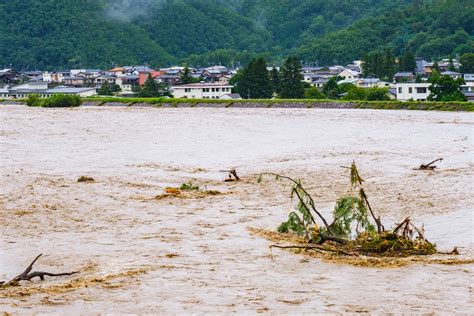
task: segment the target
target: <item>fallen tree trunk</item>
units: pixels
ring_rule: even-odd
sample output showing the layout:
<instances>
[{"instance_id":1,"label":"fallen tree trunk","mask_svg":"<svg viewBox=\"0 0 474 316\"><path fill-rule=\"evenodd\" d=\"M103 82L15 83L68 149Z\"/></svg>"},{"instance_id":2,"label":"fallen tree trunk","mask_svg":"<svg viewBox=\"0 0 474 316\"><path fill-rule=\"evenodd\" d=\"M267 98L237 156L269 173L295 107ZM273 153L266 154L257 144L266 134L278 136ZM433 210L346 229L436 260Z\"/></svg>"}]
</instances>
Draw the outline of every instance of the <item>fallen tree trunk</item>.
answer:
<instances>
[{"instance_id":1,"label":"fallen tree trunk","mask_svg":"<svg viewBox=\"0 0 474 316\"><path fill-rule=\"evenodd\" d=\"M439 158L437 159L436 159L427 164L421 164L417 170L433 170L437 168L434 164L439 161L443 161L443 158Z\"/></svg>"},{"instance_id":2,"label":"fallen tree trunk","mask_svg":"<svg viewBox=\"0 0 474 316\"><path fill-rule=\"evenodd\" d=\"M3 287L14 286L18 285L20 280L21 281L25 280L30 281L34 278L39 277L43 281L45 276L69 276L78 273L78 271L70 272L58 273L54 273L38 271L31 272L32 269L37 260L43 255L39 254L22 273L17 276L8 282L2 281L0 283Z\"/></svg>"}]
</instances>

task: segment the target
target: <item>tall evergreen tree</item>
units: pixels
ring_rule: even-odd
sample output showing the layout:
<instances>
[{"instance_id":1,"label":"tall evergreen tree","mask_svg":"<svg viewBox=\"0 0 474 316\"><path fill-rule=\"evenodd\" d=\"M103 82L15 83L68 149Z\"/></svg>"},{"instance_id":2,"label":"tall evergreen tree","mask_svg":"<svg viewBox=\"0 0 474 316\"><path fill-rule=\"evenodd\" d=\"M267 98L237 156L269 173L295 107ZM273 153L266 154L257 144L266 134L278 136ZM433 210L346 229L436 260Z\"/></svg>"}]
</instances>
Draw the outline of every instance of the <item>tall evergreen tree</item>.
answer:
<instances>
[{"instance_id":1,"label":"tall evergreen tree","mask_svg":"<svg viewBox=\"0 0 474 316\"><path fill-rule=\"evenodd\" d=\"M112 96L114 94L107 80L105 80L101 87L97 92L100 95L108 96Z\"/></svg>"},{"instance_id":2,"label":"tall evergreen tree","mask_svg":"<svg viewBox=\"0 0 474 316\"><path fill-rule=\"evenodd\" d=\"M165 96L170 96L170 94L168 90L164 85L160 84L154 80L150 73L142 89L139 94L140 97L148 98Z\"/></svg>"},{"instance_id":3,"label":"tall evergreen tree","mask_svg":"<svg viewBox=\"0 0 474 316\"><path fill-rule=\"evenodd\" d=\"M433 72L440 73L440 70L439 65L437 61L436 60L433 64L432 68Z\"/></svg>"},{"instance_id":4,"label":"tall evergreen tree","mask_svg":"<svg viewBox=\"0 0 474 316\"><path fill-rule=\"evenodd\" d=\"M456 71L456 68L455 68L452 56L450 54L449 58L449 62L447 70L452 71Z\"/></svg>"},{"instance_id":5,"label":"tall evergreen tree","mask_svg":"<svg viewBox=\"0 0 474 316\"><path fill-rule=\"evenodd\" d=\"M194 82L194 80L191 74L189 67L186 64L183 70L183 71L180 76L180 80L182 84L189 84Z\"/></svg>"},{"instance_id":6,"label":"tall evergreen tree","mask_svg":"<svg viewBox=\"0 0 474 316\"><path fill-rule=\"evenodd\" d=\"M240 95L245 98L254 99L262 99L271 98L273 92L272 85L267 68L266 61L262 58L253 59L243 70L242 74L237 85L237 89Z\"/></svg>"},{"instance_id":7,"label":"tall evergreen tree","mask_svg":"<svg viewBox=\"0 0 474 316\"><path fill-rule=\"evenodd\" d=\"M395 59L391 51L387 49L383 52L377 52L370 54L364 54L362 61L362 77L369 77L374 76L388 81L392 79L395 72Z\"/></svg>"},{"instance_id":8,"label":"tall evergreen tree","mask_svg":"<svg viewBox=\"0 0 474 316\"><path fill-rule=\"evenodd\" d=\"M280 75L278 70L274 67L273 67L270 73L270 81L271 79L273 93L279 94L280 90Z\"/></svg>"},{"instance_id":9,"label":"tall evergreen tree","mask_svg":"<svg viewBox=\"0 0 474 316\"><path fill-rule=\"evenodd\" d=\"M417 66L414 54L410 51L406 50L400 58L399 63L399 70L402 71L409 72L413 72L415 71Z\"/></svg>"},{"instance_id":10,"label":"tall evergreen tree","mask_svg":"<svg viewBox=\"0 0 474 316\"><path fill-rule=\"evenodd\" d=\"M460 61L461 65L460 71L463 73L474 73L474 53L466 53L460 57Z\"/></svg>"},{"instance_id":11,"label":"tall evergreen tree","mask_svg":"<svg viewBox=\"0 0 474 316\"><path fill-rule=\"evenodd\" d=\"M380 77L387 81L391 81L396 72L396 66L395 57L390 49L386 49L388 50L385 50L383 71L383 75Z\"/></svg>"},{"instance_id":12,"label":"tall evergreen tree","mask_svg":"<svg viewBox=\"0 0 474 316\"><path fill-rule=\"evenodd\" d=\"M285 62L281 70L280 79L280 97L287 99L297 99L304 98L304 93L305 93L303 81L303 75L301 74L302 66L299 60L295 57L289 57Z\"/></svg>"},{"instance_id":13,"label":"tall evergreen tree","mask_svg":"<svg viewBox=\"0 0 474 316\"><path fill-rule=\"evenodd\" d=\"M338 77L333 77L329 79L329 80L323 87L323 93L330 99L337 99L339 95L340 92L338 83L337 82Z\"/></svg>"}]
</instances>

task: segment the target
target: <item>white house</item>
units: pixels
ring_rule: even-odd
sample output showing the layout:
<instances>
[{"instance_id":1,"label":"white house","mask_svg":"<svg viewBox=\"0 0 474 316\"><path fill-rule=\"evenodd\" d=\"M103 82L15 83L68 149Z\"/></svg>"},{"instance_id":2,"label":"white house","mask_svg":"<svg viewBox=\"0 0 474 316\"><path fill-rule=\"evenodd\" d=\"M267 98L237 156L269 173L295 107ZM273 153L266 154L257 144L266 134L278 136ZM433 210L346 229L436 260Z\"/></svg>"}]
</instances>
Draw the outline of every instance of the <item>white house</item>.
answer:
<instances>
[{"instance_id":1,"label":"white house","mask_svg":"<svg viewBox=\"0 0 474 316\"><path fill-rule=\"evenodd\" d=\"M6 87L0 88L0 99L5 99L9 98L9 89L7 85Z\"/></svg>"},{"instance_id":2,"label":"white house","mask_svg":"<svg viewBox=\"0 0 474 316\"><path fill-rule=\"evenodd\" d=\"M464 78L465 84L460 87L462 92L467 96L468 96L468 100L471 101L472 95L473 93L474 95L474 74L464 74ZM469 97L468 95L469 93Z\"/></svg>"},{"instance_id":3,"label":"white house","mask_svg":"<svg viewBox=\"0 0 474 316\"><path fill-rule=\"evenodd\" d=\"M390 88L391 86L391 84L387 82L383 81L382 81L378 78L363 78L356 81L356 86L360 87L361 88L371 88L375 87L380 88Z\"/></svg>"},{"instance_id":4,"label":"white house","mask_svg":"<svg viewBox=\"0 0 474 316\"><path fill-rule=\"evenodd\" d=\"M173 94L175 98L201 99L220 99L224 96L230 94L233 87L232 85L221 84L217 83L198 83L194 84L190 84L178 86L173 86Z\"/></svg>"},{"instance_id":5,"label":"white house","mask_svg":"<svg viewBox=\"0 0 474 316\"><path fill-rule=\"evenodd\" d=\"M429 86L430 88L431 83L397 83L395 86L396 90L396 94L397 100L404 101L412 100L417 101L426 101L430 93Z\"/></svg>"},{"instance_id":6,"label":"white house","mask_svg":"<svg viewBox=\"0 0 474 316\"><path fill-rule=\"evenodd\" d=\"M14 86L8 89L8 94L5 90L0 90L0 94L5 98L14 99L26 98L33 94L37 95L41 98L47 98L52 96L56 94L62 94L77 95L81 97L87 97L96 95L95 88L75 88L62 86L51 89L48 87L48 83L40 81L36 82L30 82L20 85Z\"/></svg>"},{"instance_id":7,"label":"white house","mask_svg":"<svg viewBox=\"0 0 474 316\"><path fill-rule=\"evenodd\" d=\"M465 74L464 75L464 79L466 83L469 82L474 82L474 73L467 73Z\"/></svg>"},{"instance_id":8,"label":"white house","mask_svg":"<svg viewBox=\"0 0 474 316\"><path fill-rule=\"evenodd\" d=\"M97 94L95 88L74 88L61 86L59 87L54 87L56 88L46 90L45 95L45 97L49 97L55 94L78 95L76 96L85 97L89 97L94 96Z\"/></svg>"},{"instance_id":9,"label":"white house","mask_svg":"<svg viewBox=\"0 0 474 316\"><path fill-rule=\"evenodd\" d=\"M344 69L343 71L338 74L338 76L344 78L344 80L350 80L357 79L360 77L360 73L349 69Z\"/></svg>"},{"instance_id":10,"label":"white house","mask_svg":"<svg viewBox=\"0 0 474 316\"><path fill-rule=\"evenodd\" d=\"M440 73L442 74L440 75L445 75L449 76L454 79L457 79L462 77L462 74L458 72L452 71L445 71Z\"/></svg>"},{"instance_id":11,"label":"white house","mask_svg":"<svg viewBox=\"0 0 474 316\"><path fill-rule=\"evenodd\" d=\"M52 79L52 74L46 71L46 73L45 71L42 75L42 81L45 82L50 82L54 81Z\"/></svg>"}]
</instances>

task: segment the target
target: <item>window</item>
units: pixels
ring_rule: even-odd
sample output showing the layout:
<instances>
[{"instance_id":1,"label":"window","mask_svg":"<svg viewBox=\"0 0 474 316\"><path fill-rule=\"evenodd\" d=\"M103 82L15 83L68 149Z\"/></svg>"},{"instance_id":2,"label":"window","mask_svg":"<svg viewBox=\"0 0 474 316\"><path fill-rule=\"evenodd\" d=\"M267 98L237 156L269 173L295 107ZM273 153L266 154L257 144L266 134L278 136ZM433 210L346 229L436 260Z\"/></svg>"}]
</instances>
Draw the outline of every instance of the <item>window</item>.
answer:
<instances>
[{"instance_id":1,"label":"window","mask_svg":"<svg viewBox=\"0 0 474 316\"><path fill-rule=\"evenodd\" d=\"M399 87L398 89L398 93L401 94L402 92L402 87Z\"/></svg>"},{"instance_id":2,"label":"window","mask_svg":"<svg viewBox=\"0 0 474 316\"><path fill-rule=\"evenodd\" d=\"M413 88L411 87L409 87L409 94L412 94L413 92Z\"/></svg>"},{"instance_id":3,"label":"window","mask_svg":"<svg viewBox=\"0 0 474 316\"><path fill-rule=\"evenodd\" d=\"M190 93L191 92L191 88L185 88L185 93Z\"/></svg>"},{"instance_id":4,"label":"window","mask_svg":"<svg viewBox=\"0 0 474 316\"><path fill-rule=\"evenodd\" d=\"M420 94L424 94L427 93L427 88L425 87L418 87L417 89L416 87L416 92Z\"/></svg>"}]
</instances>

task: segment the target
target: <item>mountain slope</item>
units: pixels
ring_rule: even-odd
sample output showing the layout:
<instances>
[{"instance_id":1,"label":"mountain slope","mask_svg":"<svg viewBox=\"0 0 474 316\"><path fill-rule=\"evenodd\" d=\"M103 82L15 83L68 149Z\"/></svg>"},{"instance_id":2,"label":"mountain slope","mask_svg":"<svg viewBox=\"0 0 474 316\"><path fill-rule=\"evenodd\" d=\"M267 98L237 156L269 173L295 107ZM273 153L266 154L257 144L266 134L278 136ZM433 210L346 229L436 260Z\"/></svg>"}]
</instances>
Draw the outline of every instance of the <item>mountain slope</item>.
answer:
<instances>
[{"instance_id":1,"label":"mountain slope","mask_svg":"<svg viewBox=\"0 0 474 316\"><path fill-rule=\"evenodd\" d=\"M278 61L291 54L308 61L317 61L321 64L344 63L361 57L363 53L389 48L398 54L408 48L424 58L440 57L474 51L474 7L471 0L84 0L80 1L60 0L10 0L0 2L0 67L12 64L19 69L41 69L70 67L111 67L116 64L135 64L146 63L157 66L186 61L196 64L246 62L254 56L259 55Z\"/></svg>"},{"instance_id":2,"label":"mountain slope","mask_svg":"<svg viewBox=\"0 0 474 316\"><path fill-rule=\"evenodd\" d=\"M155 41L151 40L146 32L131 23L123 23L103 18L104 3L94 0L71 1L67 0L50 0L34 1L10 0L0 5L0 39L0 63L11 64L20 69L38 69L54 67L68 67L95 66L109 67L116 63L140 63L152 60L166 64L174 59Z\"/></svg>"},{"instance_id":3,"label":"mountain slope","mask_svg":"<svg viewBox=\"0 0 474 316\"><path fill-rule=\"evenodd\" d=\"M461 54L474 51L474 7L471 0L457 0L455 1L415 1L411 4L385 13L379 16L373 16L357 21L350 26L342 30L330 33L300 46L297 52L301 58L309 60L319 60L322 64L331 63L335 60L345 62L358 58L366 52L388 48L393 50L395 54L401 54L403 50L408 49L425 58L434 58L447 56L451 54Z\"/></svg>"}]
</instances>

